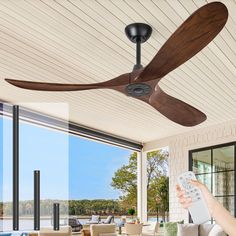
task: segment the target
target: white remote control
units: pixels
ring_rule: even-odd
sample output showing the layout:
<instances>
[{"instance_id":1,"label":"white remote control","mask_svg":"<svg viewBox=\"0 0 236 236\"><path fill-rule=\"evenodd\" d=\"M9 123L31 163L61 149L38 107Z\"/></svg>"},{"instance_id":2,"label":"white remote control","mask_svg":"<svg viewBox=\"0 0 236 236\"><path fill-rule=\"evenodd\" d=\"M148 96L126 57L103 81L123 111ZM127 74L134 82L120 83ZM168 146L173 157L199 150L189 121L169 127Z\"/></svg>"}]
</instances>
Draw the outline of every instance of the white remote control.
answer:
<instances>
[{"instance_id":1,"label":"white remote control","mask_svg":"<svg viewBox=\"0 0 236 236\"><path fill-rule=\"evenodd\" d=\"M196 187L189 183L190 180L196 180L195 174L191 171L189 171L182 174L178 177L178 182L181 187L185 190L185 195L188 197L192 198L192 203L188 210L190 214L194 224L201 224L211 220L211 217L204 198L200 190Z\"/></svg>"}]
</instances>

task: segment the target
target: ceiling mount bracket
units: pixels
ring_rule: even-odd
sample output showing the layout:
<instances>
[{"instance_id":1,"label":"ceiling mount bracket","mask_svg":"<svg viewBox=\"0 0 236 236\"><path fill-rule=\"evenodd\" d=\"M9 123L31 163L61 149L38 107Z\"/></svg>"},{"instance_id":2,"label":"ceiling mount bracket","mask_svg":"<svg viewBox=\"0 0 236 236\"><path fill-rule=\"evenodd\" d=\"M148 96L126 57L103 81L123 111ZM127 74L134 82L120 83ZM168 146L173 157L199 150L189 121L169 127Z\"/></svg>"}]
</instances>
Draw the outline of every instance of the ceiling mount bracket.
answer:
<instances>
[{"instance_id":1,"label":"ceiling mount bracket","mask_svg":"<svg viewBox=\"0 0 236 236\"><path fill-rule=\"evenodd\" d=\"M125 31L126 35L129 39L132 42L136 44L136 63L133 68L133 71L139 69L143 68L143 66L141 64L141 43L143 43L147 41L151 35L152 33L152 29L150 25L143 23L134 23L127 26L126 25Z\"/></svg>"}]
</instances>

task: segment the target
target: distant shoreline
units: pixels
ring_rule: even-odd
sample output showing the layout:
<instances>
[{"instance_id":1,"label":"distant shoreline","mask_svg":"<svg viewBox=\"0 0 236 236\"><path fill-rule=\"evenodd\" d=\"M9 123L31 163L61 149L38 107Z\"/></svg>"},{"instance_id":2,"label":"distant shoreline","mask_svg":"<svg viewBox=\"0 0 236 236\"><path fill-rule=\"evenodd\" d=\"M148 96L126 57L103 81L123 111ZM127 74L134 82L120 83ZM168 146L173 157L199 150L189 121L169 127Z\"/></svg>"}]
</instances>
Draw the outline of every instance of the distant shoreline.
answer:
<instances>
[{"instance_id":1,"label":"distant shoreline","mask_svg":"<svg viewBox=\"0 0 236 236\"><path fill-rule=\"evenodd\" d=\"M62 214L61 218L76 217L79 219L90 219L91 217L91 215L73 215L67 216L69 215L65 215L63 216ZM20 220L32 220L34 219L33 216L27 217L28 216L26 216L20 217ZM50 216L40 216L41 220L50 220L53 218ZM13 218L9 216L3 216L5 217L0 217L0 220L10 220ZM101 216L100 215L101 219L106 219L108 215L103 215L105 216ZM155 215L150 215L147 217L151 218L155 218L157 216ZM115 218L121 218L121 215L114 215ZM127 219L132 218L131 216L126 216ZM138 216L134 216L135 219Z\"/></svg>"}]
</instances>

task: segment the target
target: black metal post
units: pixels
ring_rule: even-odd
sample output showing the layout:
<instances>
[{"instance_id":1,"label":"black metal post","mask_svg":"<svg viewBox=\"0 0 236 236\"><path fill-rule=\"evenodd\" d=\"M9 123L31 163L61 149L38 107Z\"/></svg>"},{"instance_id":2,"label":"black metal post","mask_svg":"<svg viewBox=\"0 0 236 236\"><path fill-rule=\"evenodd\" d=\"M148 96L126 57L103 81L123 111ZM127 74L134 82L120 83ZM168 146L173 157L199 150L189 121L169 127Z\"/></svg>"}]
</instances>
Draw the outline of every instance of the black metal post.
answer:
<instances>
[{"instance_id":1,"label":"black metal post","mask_svg":"<svg viewBox=\"0 0 236 236\"><path fill-rule=\"evenodd\" d=\"M0 183L0 199L2 199L2 201L3 201L3 176L2 176ZM3 145L3 135L4 137L3 132L4 132L3 129L3 121L0 125L0 139L2 143L2 147ZM3 158L2 159L0 162L0 175L3 175ZM0 115L3 115L3 105L4 104L0 103ZM0 232L4 231L3 230L3 222L1 219L0 224ZM1 156L3 156L3 148L1 148L0 153ZM2 202L0 202L1 203L3 204L3 202Z\"/></svg>"},{"instance_id":2,"label":"black metal post","mask_svg":"<svg viewBox=\"0 0 236 236\"><path fill-rule=\"evenodd\" d=\"M34 230L40 230L40 171L38 170L34 170Z\"/></svg>"},{"instance_id":3,"label":"black metal post","mask_svg":"<svg viewBox=\"0 0 236 236\"><path fill-rule=\"evenodd\" d=\"M234 217L236 217L236 144L234 144Z\"/></svg>"},{"instance_id":4,"label":"black metal post","mask_svg":"<svg viewBox=\"0 0 236 236\"><path fill-rule=\"evenodd\" d=\"M136 66L140 66L141 64L141 41L139 40L137 40L136 45Z\"/></svg>"},{"instance_id":5,"label":"black metal post","mask_svg":"<svg viewBox=\"0 0 236 236\"><path fill-rule=\"evenodd\" d=\"M19 106L15 105L13 107L13 230L19 230Z\"/></svg>"},{"instance_id":6,"label":"black metal post","mask_svg":"<svg viewBox=\"0 0 236 236\"><path fill-rule=\"evenodd\" d=\"M60 221L59 212L60 208L59 203L54 203L53 206L53 226L55 231L61 230L60 229L59 223Z\"/></svg>"},{"instance_id":7,"label":"black metal post","mask_svg":"<svg viewBox=\"0 0 236 236\"><path fill-rule=\"evenodd\" d=\"M141 39L138 39L137 37L136 44L136 63L133 68L133 71L140 69L144 66L141 65Z\"/></svg>"}]
</instances>

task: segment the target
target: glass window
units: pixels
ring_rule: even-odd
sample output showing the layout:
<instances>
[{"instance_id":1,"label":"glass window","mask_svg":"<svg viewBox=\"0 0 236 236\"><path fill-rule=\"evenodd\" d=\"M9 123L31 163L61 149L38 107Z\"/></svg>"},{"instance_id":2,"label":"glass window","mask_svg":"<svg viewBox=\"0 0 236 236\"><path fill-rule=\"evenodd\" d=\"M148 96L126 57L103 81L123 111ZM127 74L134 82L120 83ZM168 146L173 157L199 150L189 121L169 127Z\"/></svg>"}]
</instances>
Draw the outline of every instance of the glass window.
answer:
<instances>
[{"instance_id":1,"label":"glass window","mask_svg":"<svg viewBox=\"0 0 236 236\"><path fill-rule=\"evenodd\" d=\"M234 201L234 197L230 196L232 197L216 197L217 200L222 204L223 204L223 205L231 214L232 215L234 216L234 206L235 208Z\"/></svg>"},{"instance_id":2,"label":"glass window","mask_svg":"<svg viewBox=\"0 0 236 236\"><path fill-rule=\"evenodd\" d=\"M190 163L192 163L191 169L194 171L198 180L205 184L215 197L234 215L235 203L234 201L235 197L235 187L234 189L235 181L235 167L235 149L236 143L231 144L227 145L227 144L223 145L210 147L206 149L202 150L190 151ZM215 221L212 219L212 223Z\"/></svg>"},{"instance_id":3,"label":"glass window","mask_svg":"<svg viewBox=\"0 0 236 236\"><path fill-rule=\"evenodd\" d=\"M5 116L1 116L0 118L1 126L1 131L0 131L3 138L1 143L2 147L1 155L0 160L1 158L2 169L1 176L2 180L0 189L2 194L2 200L1 198L2 203L2 207L1 211L2 213L0 221L0 231L7 231L12 230L12 223L13 225L12 218L12 165L12 119Z\"/></svg>"},{"instance_id":4,"label":"glass window","mask_svg":"<svg viewBox=\"0 0 236 236\"><path fill-rule=\"evenodd\" d=\"M84 224L91 219L91 215L99 215L99 222L120 222L121 218L125 220L134 220L137 216L137 152L127 149L81 137L77 135L72 135L64 132L65 126L62 132L40 124L26 121L23 117L20 117L19 133L20 137L19 178L20 189L19 196L20 230L33 230L33 221L34 207L33 203L34 193L34 170L40 170L40 191L41 195L40 208L41 218L40 223L41 227L52 227L53 222L52 217L53 203L60 203L60 225L65 225L70 222L70 217L79 219L82 224ZM12 231L12 119L0 116L0 210L0 231ZM38 104L31 104L31 107L38 108L48 114L52 114L56 109L60 111L60 117L64 116L61 104L45 104L45 108L42 103ZM155 173L159 171L159 167L158 162L155 162L157 169ZM48 109L48 113L44 108Z\"/></svg>"},{"instance_id":5,"label":"glass window","mask_svg":"<svg viewBox=\"0 0 236 236\"><path fill-rule=\"evenodd\" d=\"M60 211L60 225L64 225L67 224L68 217L69 181L69 136L67 132L61 132L55 129L51 129L44 126L34 124L29 122L25 122L21 116L21 108L20 110L19 137L19 148L20 146L19 161L19 214L20 220L19 222L20 230L31 230L34 228L33 223L33 207L34 174L34 170L40 170L40 223L41 227L45 227L52 226L53 218L53 203L59 203ZM60 115L60 116L67 124L68 114L68 105L61 103L28 103L21 106L29 106L42 111L47 114L51 114L52 110L54 116ZM69 130L66 126L64 130Z\"/></svg>"},{"instance_id":6,"label":"glass window","mask_svg":"<svg viewBox=\"0 0 236 236\"><path fill-rule=\"evenodd\" d=\"M3 171L3 132L0 132L0 219L4 218L3 217L3 173L2 175ZM3 119L4 118L0 117L0 131L4 130L3 129ZM3 231L3 223L1 219L0 222L0 232Z\"/></svg>"},{"instance_id":7,"label":"glass window","mask_svg":"<svg viewBox=\"0 0 236 236\"><path fill-rule=\"evenodd\" d=\"M60 223L65 224L68 217L68 196L69 189L68 172L69 168L68 161L68 133L62 132L41 125L37 125L27 121L24 121L20 115L19 130L19 230L34 230L33 222L34 206L34 170L40 170L40 207L41 219L40 223L41 227L48 226L52 226L52 221L53 203L60 203ZM0 132L3 134L1 160L3 172L1 172L2 184L1 188L3 209L2 212L2 218L0 219L1 231L12 231L12 220L12 148L12 118L7 116L0 116L2 124ZM58 103L54 104L44 104L51 110L55 110L57 106L62 114L63 105ZM44 106L42 102L41 107Z\"/></svg>"},{"instance_id":8,"label":"glass window","mask_svg":"<svg viewBox=\"0 0 236 236\"><path fill-rule=\"evenodd\" d=\"M33 230L33 218L34 208L33 203L34 191L34 178L33 176L34 170L40 170L41 195L40 208L41 218L40 223L41 227L52 227L52 217L53 203L60 202L60 225L68 224L70 217L77 217L83 225L91 219L91 215L100 215L99 222L120 222L121 216L126 220L133 220L137 215L137 152L127 149L81 137L77 135L73 135L43 126L21 120L20 121L20 161L19 165L20 174L19 178L20 186L19 200L20 226L20 230ZM0 209L0 231L12 231L12 118L0 117ZM61 111L61 105L53 104L53 109L49 104L48 108L52 111L59 105Z\"/></svg>"},{"instance_id":9,"label":"glass window","mask_svg":"<svg viewBox=\"0 0 236 236\"><path fill-rule=\"evenodd\" d=\"M193 170L195 174L208 173L212 172L211 171L211 151L209 150L205 150L207 151L194 152L192 156L193 166Z\"/></svg>"},{"instance_id":10,"label":"glass window","mask_svg":"<svg viewBox=\"0 0 236 236\"><path fill-rule=\"evenodd\" d=\"M19 198L20 196L19 208L20 222L19 222L21 230L31 230L34 228L33 223L33 216L34 208L33 203L34 175L34 170L40 170L40 193L41 197L40 204L41 227L52 226L53 203L60 203L60 224L65 225L68 218L68 208L69 186L69 179L68 134L27 123L20 122L20 162L19 166L20 174L19 179L20 189Z\"/></svg>"},{"instance_id":11,"label":"glass window","mask_svg":"<svg viewBox=\"0 0 236 236\"><path fill-rule=\"evenodd\" d=\"M211 174L199 174L201 175L196 175L196 178L201 182L207 186L210 191L211 191Z\"/></svg>"},{"instance_id":12,"label":"glass window","mask_svg":"<svg viewBox=\"0 0 236 236\"><path fill-rule=\"evenodd\" d=\"M234 170L234 146L226 146L228 147L224 147L213 149L213 172L229 170Z\"/></svg>"},{"instance_id":13,"label":"glass window","mask_svg":"<svg viewBox=\"0 0 236 236\"><path fill-rule=\"evenodd\" d=\"M137 153L127 149L89 139L82 138L78 136L70 135L69 140L70 138L69 177L70 188L69 194L70 206L69 208L70 216L74 216L79 218L80 222L84 224L90 220L92 215L100 215L101 219L101 222L106 221L110 215L114 216L113 220L118 223L123 215L126 220L131 220L132 216L127 214L128 209L134 209L134 219L137 214Z\"/></svg>"},{"instance_id":14,"label":"glass window","mask_svg":"<svg viewBox=\"0 0 236 236\"><path fill-rule=\"evenodd\" d=\"M227 171L225 172L213 173L213 195L216 196L234 195L234 171Z\"/></svg>"},{"instance_id":15,"label":"glass window","mask_svg":"<svg viewBox=\"0 0 236 236\"><path fill-rule=\"evenodd\" d=\"M137 215L137 153L127 149L89 139L82 138L78 136L70 135L69 179L70 186L69 197L70 203L69 210L70 216L74 216L79 218L80 222L84 224L90 220L92 215L101 215L101 222L107 220L109 215L113 215L115 219L110 219L119 222L122 215L127 215L127 210L132 207L135 211L134 215ZM126 216L126 218L131 218L130 216Z\"/></svg>"}]
</instances>

